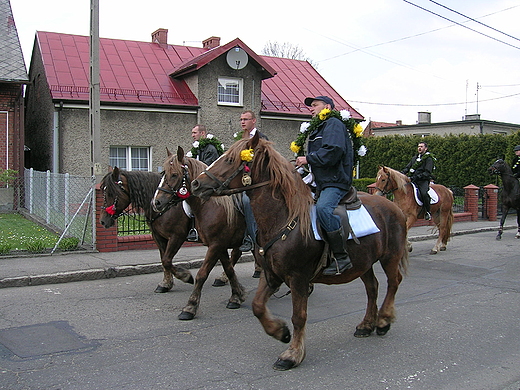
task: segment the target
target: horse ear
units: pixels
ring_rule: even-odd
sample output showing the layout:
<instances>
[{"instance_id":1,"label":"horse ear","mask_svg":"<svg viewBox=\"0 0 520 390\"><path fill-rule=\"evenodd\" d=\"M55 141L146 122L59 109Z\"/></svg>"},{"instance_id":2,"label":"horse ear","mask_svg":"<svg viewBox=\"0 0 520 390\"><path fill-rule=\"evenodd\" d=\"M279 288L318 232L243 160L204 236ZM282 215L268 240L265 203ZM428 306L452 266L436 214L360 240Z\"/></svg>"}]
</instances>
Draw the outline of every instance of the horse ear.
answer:
<instances>
[{"instance_id":1,"label":"horse ear","mask_svg":"<svg viewBox=\"0 0 520 390\"><path fill-rule=\"evenodd\" d=\"M178 161L182 163L184 158L184 151L182 147L178 145L177 156Z\"/></svg>"},{"instance_id":2,"label":"horse ear","mask_svg":"<svg viewBox=\"0 0 520 390\"><path fill-rule=\"evenodd\" d=\"M120 172L118 167L116 166L115 166L112 171L112 179L113 177L114 181L118 181L119 179L120 174L119 174Z\"/></svg>"},{"instance_id":3,"label":"horse ear","mask_svg":"<svg viewBox=\"0 0 520 390\"><path fill-rule=\"evenodd\" d=\"M260 138L259 136L259 132L257 131L253 137L247 142L246 146L250 149L255 149L258 144Z\"/></svg>"},{"instance_id":4,"label":"horse ear","mask_svg":"<svg viewBox=\"0 0 520 390\"><path fill-rule=\"evenodd\" d=\"M167 146L166 149L167 153L167 157L170 157L172 154L169 150Z\"/></svg>"}]
</instances>

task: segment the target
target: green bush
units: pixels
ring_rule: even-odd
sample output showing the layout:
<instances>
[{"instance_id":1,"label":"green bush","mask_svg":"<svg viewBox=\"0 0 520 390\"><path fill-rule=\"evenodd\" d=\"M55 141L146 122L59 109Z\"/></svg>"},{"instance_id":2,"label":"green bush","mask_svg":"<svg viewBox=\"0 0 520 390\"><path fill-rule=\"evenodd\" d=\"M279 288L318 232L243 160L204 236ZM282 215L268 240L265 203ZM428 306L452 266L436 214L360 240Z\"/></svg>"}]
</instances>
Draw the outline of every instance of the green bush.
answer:
<instances>
[{"instance_id":1,"label":"green bush","mask_svg":"<svg viewBox=\"0 0 520 390\"><path fill-rule=\"evenodd\" d=\"M66 251L70 251L74 250L78 247L79 241L79 239L75 237L66 237L68 238L63 238L60 242L58 246L60 250Z\"/></svg>"},{"instance_id":2,"label":"green bush","mask_svg":"<svg viewBox=\"0 0 520 390\"><path fill-rule=\"evenodd\" d=\"M8 184L12 183L15 179L17 174L18 174L18 171L9 169L0 169L0 185L4 184Z\"/></svg>"},{"instance_id":3,"label":"green bush","mask_svg":"<svg viewBox=\"0 0 520 390\"><path fill-rule=\"evenodd\" d=\"M27 249L30 253L41 253L45 251L46 249L46 245L44 241L39 239L35 239L27 241L26 245Z\"/></svg>"},{"instance_id":4,"label":"green bush","mask_svg":"<svg viewBox=\"0 0 520 390\"><path fill-rule=\"evenodd\" d=\"M12 248L12 245L9 243L0 243L0 254L6 254L10 252Z\"/></svg>"},{"instance_id":5,"label":"green bush","mask_svg":"<svg viewBox=\"0 0 520 390\"><path fill-rule=\"evenodd\" d=\"M367 187L369 185L376 182L375 178L361 178L359 179L353 179L353 181L352 185L359 191L361 191L368 192Z\"/></svg>"}]
</instances>

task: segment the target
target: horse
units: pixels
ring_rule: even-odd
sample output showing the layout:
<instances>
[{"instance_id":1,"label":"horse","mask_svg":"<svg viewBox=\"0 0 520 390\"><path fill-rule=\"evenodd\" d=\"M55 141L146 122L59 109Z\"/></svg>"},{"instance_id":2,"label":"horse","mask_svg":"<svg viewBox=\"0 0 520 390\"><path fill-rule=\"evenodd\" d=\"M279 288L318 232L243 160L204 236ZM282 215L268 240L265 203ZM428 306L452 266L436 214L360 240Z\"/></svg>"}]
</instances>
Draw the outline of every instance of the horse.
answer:
<instances>
[{"instance_id":1,"label":"horse","mask_svg":"<svg viewBox=\"0 0 520 390\"><path fill-rule=\"evenodd\" d=\"M487 169L490 174L500 175L503 183L502 199L502 203L504 207L496 240L500 240L503 232L503 226L508 213L511 208L516 209L517 213L517 223L518 229L515 238L520 238L520 185L518 179L513 174L512 170L504 160L498 159Z\"/></svg>"},{"instance_id":2,"label":"horse","mask_svg":"<svg viewBox=\"0 0 520 390\"><path fill-rule=\"evenodd\" d=\"M164 173L152 200L153 206L158 212L177 199L184 198L189 205L195 217L196 228L202 241L208 248L202 265L196 275L194 288L187 304L179 315L179 320L192 320L196 314L200 302L201 290L211 271L219 258L233 291L226 308L237 309L245 299L245 290L239 282L233 268L242 253L239 249L242 243L246 227L244 215L236 208L234 199L229 196L204 202L199 198L190 195L191 178L198 176L206 167L204 163L192 158L186 157L182 148L178 147L177 154L172 154L168 149L168 156L164 163ZM230 260L227 248L232 248Z\"/></svg>"},{"instance_id":3,"label":"horse","mask_svg":"<svg viewBox=\"0 0 520 390\"><path fill-rule=\"evenodd\" d=\"M376 329L378 335L386 335L395 317L395 295L403 277L401 271L407 272L408 254L406 247L406 221L400 209L386 198L362 193L360 197L380 231L360 238L358 245L349 240L347 244L353 267L340 275L324 276L321 272L326 265L322 260L328 253L326 242L315 238L311 224L311 207L314 201L309 188L303 181L292 164L273 148L272 142L261 139L256 135L250 139L239 140L233 145L216 161L192 182L192 190L194 194L205 199L245 190L249 197L258 226L257 244L263 270L252 305L253 311L267 334L284 343L290 343L289 348L280 355L272 367L277 370L287 370L297 366L304 360L308 297L311 292L310 283L340 284L349 282L360 277L365 285L368 301L365 315L361 323L357 325L354 337L367 337ZM291 342L291 332L284 321L273 317L267 306L268 301L283 282L290 288L292 300L292 320L294 335ZM386 296L380 309L377 308L378 283L372 265L379 260L387 277L388 284Z\"/></svg>"},{"instance_id":4,"label":"horse","mask_svg":"<svg viewBox=\"0 0 520 390\"><path fill-rule=\"evenodd\" d=\"M416 202L413 192L413 188L410 179L405 175L389 167L380 166L376 178L376 188L384 195L393 194L394 201L405 214L407 222L407 229L409 230L419 217L423 217L424 213L421 206ZM433 248L431 249L430 254L436 254L440 251L445 251L448 242L450 238L454 219L453 214L453 207L454 197L452 191L444 186L439 184L430 184L430 187L434 189L439 198L438 202L431 204L431 214L436 227L439 232L439 236ZM412 244L408 242L409 251L412 251Z\"/></svg>"},{"instance_id":5,"label":"horse","mask_svg":"<svg viewBox=\"0 0 520 390\"><path fill-rule=\"evenodd\" d=\"M103 196L103 204L99 220L102 226L109 228L113 226L116 220L130 204L136 209L141 209L144 213L153 238L159 249L163 271L163 279L155 289L155 293L165 293L171 290L174 284L173 276L187 283L193 284L194 280L190 272L182 266L173 264L172 260L184 242L186 238L190 224L189 218L184 211L181 206L175 206L161 212L155 212L150 202L161 179L160 173L141 171L126 171L116 167L102 178L100 186Z\"/></svg>"}]
</instances>

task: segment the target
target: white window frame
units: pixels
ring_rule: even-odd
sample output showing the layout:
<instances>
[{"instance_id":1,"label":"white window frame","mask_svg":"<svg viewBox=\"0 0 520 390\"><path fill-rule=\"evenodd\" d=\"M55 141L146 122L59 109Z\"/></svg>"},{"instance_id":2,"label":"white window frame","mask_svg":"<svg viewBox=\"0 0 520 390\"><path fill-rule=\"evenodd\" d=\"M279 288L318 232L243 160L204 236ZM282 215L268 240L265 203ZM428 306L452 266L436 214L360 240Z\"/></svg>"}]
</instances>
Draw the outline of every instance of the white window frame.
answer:
<instances>
[{"instance_id":1,"label":"white window frame","mask_svg":"<svg viewBox=\"0 0 520 390\"><path fill-rule=\"evenodd\" d=\"M219 77L217 87L217 100L219 105L238 106L243 106L243 79L239 78L227 77ZM230 99L226 99L226 96L234 96L232 95L228 95L222 94L220 90L221 86L225 86L226 85L236 85L238 92L238 102L234 101Z\"/></svg>"},{"instance_id":2,"label":"white window frame","mask_svg":"<svg viewBox=\"0 0 520 390\"><path fill-rule=\"evenodd\" d=\"M143 146L121 146L110 146L109 157L109 165L113 167L116 166L121 169L124 169L129 171L136 170L147 171L151 171L151 148ZM113 161L111 156L114 149L125 149L125 156L123 157L125 161L125 166L123 167L116 164L112 164ZM136 159L132 158L132 152L136 151L140 151L144 149L147 155L145 159L137 157L137 161L146 161L147 169L140 169L140 167L132 163L136 161ZM119 160L123 159L120 156Z\"/></svg>"}]
</instances>

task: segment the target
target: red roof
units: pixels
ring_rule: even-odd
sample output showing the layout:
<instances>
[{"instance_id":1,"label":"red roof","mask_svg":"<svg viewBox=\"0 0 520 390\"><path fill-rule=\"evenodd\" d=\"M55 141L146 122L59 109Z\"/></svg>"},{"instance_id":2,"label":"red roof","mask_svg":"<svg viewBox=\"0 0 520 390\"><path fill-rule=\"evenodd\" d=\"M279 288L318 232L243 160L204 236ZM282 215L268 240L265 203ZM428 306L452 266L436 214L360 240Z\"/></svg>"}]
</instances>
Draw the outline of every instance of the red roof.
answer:
<instances>
[{"instance_id":1,"label":"red roof","mask_svg":"<svg viewBox=\"0 0 520 390\"><path fill-rule=\"evenodd\" d=\"M238 38L225 45L209 50L202 48L177 45L161 45L156 43L100 38L100 83L101 101L106 102L116 102L189 106L198 106L198 100L181 76L201 68L233 47L239 46L247 52L251 59L260 65L264 70L262 86L262 112L268 113L299 114L310 114L309 110L303 103L304 97L323 95L329 96L334 100L337 109L348 109L354 118L363 119L325 80L308 62L303 61L257 55ZM44 32L37 32L37 39L41 51L47 77L53 99L76 100L89 101L89 37L75 35Z\"/></svg>"}]
</instances>

